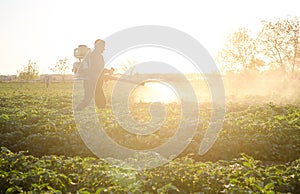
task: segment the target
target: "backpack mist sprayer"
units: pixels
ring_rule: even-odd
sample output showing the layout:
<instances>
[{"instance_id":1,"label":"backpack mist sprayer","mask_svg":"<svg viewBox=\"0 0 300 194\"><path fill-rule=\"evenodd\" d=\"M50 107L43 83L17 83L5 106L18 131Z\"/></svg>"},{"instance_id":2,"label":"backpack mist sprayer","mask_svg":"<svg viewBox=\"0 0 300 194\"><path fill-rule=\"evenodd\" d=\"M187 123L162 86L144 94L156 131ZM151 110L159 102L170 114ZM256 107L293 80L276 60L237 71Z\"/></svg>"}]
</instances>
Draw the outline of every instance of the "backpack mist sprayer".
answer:
<instances>
[{"instance_id":1,"label":"backpack mist sprayer","mask_svg":"<svg viewBox=\"0 0 300 194\"><path fill-rule=\"evenodd\" d=\"M89 66L90 60L91 49L85 45L78 45L78 47L74 49L74 57L79 60L77 61L73 64L72 72L76 75L76 80L83 80L88 79L87 74ZM139 83L135 80L131 80L126 78L119 78L113 75L115 70L114 68L109 68L111 69L104 69L102 73L104 82L105 81L110 80L116 80L124 82L136 84ZM141 83L141 85L144 85L144 83Z\"/></svg>"},{"instance_id":2,"label":"backpack mist sprayer","mask_svg":"<svg viewBox=\"0 0 300 194\"><path fill-rule=\"evenodd\" d=\"M87 59L87 57L86 57L91 51L92 50L85 45L79 45L78 47L74 49L74 57L78 59L78 61L73 64L72 72L75 74L79 73L83 73L79 70L84 71L88 68L88 64L84 64L84 59L88 60Z\"/></svg>"}]
</instances>

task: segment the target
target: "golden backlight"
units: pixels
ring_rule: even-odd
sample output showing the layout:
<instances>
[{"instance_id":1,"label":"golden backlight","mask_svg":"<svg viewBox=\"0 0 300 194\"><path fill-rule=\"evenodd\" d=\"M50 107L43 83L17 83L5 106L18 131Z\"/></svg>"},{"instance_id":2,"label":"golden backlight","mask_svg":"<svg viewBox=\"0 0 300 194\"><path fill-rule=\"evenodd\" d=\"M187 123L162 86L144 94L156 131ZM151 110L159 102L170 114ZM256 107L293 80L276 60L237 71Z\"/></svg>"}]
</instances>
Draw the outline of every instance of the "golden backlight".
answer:
<instances>
[{"instance_id":1,"label":"golden backlight","mask_svg":"<svg viewBox=\"0 0 300 194\"><path fill-rule=\"evenodd\" d=\"M171 86L168 85L158 81L148 81L143 84L138 85L133 92L131 97L132 97L135 103L140 103L138 102L146 103L157 102L166 103L170 103L177 102L179 101L174 91Z\"/></svg>"}]
</instances>

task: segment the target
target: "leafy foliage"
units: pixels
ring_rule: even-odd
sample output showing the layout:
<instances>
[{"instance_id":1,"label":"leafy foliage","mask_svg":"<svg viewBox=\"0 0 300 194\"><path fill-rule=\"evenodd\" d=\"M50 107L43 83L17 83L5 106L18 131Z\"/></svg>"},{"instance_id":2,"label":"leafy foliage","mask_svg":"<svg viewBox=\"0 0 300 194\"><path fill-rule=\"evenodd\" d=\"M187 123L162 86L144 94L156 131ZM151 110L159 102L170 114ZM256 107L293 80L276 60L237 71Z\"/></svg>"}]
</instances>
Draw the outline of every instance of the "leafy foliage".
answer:
<instances>
[{"instance_id":1,"label":"leafy foliage","mask_svg":"<svg viewBox=\"0 0 300 194\"><path fill-rule=\"evenodd\" d=\"M77 131L73 115L71 98L72 92L72 83L53 83L49 89L46 89L42 83L1 83L0 88L0 146L4 146L14 151L28 150L30 154L37 156L49 155L53 154L57 155L76 156L74 155L87 156L93 156L82 141ZM300 158L300 113L299 104L295 100L294 104L284 104L264 103L261 98L250 97L244 104L234 103L228 104L223 128L217 141L209 153L201 157L197 156L198 159L215 161L221 159L229 160L236 157L241 153L246 153L257 159L265 161L281 161L286 162ZM113 114L111 109L103 109L98 111L100 120L108 134L117 142L122 145L130 148L149 149L157 146L165 142L172 137L176 128L179 124L180 116L179 107L171 104L167 108L167 116L165 122L157 132L151 135L143 137L131 135L121 128L118 124ZM183 155L190 153L197 153L199 146L209 122L211 112L211 108L210 104L201 104L200 122L196 133L191 144L188 146ZM149 105L145 104L140 104L132 110L133 117L137 120L147 122L150 118L147 109Z\"/></svg>"},{"instance_id":2,"label":"leafy foliage","mask_svg":"<svg viewBox=\"0 0 300 194\"><path fill-rule=\"evenodd\" d=\"M72 83L53 83L47 90L42 83L0 83L0 144L1 148L0 167L0 193L11 193L33 191L37 193L43 192L56 193L78 192L83 193L122 193L126 192L139 193L193 193L197 192L210 193L275 193L300 193L300 187L300 114L299 101L289 102L291 104L273 104L269 98L266 102L259 97L249 97L245 103L228 103L223 128L216 143L210 151L204 156L196 156L201 141L208 125L211 112L210 104L200 104L201 112L199 116L200 120L197 132L192 142L180 157L161 167L140 171L130 170L107 164L103 160L95 158L82 141L77 131L72 111ZM168 117L158 132L151 136L143 138L126 134L116 122L110 108L98 110L99 118L107 131L116 141L124 146L145 149L161 144L171 137L178 122L177 107L174 103L166 107ZM147 104L140 104L132 110L133 117L140 121L148 121L149 117Z\"/></svg>"},{"instance_id":3,"label":"leafy foliage","mask_svg":"<svg viewBox=\"0 0 300 194\"><path fill-rule=\"evenodd\" d=\"M77 191L80 193L125 193L129 192L134 193L193 193L197 192L212 193L282 193L300 193L300 159L286 164L270 165L266 165L244 154L233 160L229 161L219 161L215 163L207 162L198 162L187 156L175 160L163 166L158 168L139 171L121 168L107 164L102 160L89 157L83 158L77 157L53 156L45 156L38 158L31 156L27 156L22 152L18 153L14 153L2 146L0 160L0 192L5 192L10 193L34 191L32 192L64 193L69 192L74 193Z\"/></svg>"}]
</instances>

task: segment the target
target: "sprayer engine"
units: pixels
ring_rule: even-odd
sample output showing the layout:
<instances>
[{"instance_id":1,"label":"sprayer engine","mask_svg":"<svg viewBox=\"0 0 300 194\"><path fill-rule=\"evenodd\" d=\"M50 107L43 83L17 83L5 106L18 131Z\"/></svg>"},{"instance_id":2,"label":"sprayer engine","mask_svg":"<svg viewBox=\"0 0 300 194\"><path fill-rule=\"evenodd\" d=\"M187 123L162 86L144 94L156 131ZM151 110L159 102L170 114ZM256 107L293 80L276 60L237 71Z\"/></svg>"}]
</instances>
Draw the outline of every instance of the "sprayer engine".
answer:
<instances>
[{"instance_id":1,"label":"sprayer engine","mask_svg":"<svg viewBox=\"0 0 300 194\"><path fill-rule=\"evenodd\" d=\"M89 49L86 45L79 45L78 47L74 49L74 57L80 60L84 58L88 53L90 51L90 47Z\"/></svg>"}]
</instances>

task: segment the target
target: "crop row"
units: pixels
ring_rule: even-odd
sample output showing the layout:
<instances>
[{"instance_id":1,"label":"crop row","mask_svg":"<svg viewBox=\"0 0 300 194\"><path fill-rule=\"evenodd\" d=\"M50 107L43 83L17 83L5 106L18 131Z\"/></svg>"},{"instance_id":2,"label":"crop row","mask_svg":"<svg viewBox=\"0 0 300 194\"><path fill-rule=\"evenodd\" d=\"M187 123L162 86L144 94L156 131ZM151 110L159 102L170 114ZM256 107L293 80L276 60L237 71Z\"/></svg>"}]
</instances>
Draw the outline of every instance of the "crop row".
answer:
<instances>
[{"instance_id":1,"label":"crop row","mask_svg":"<svg viewBox=\"0 0 300 194\"><path fill-rule=\"evenodd\" d=\"M44 156L40 158L25 155L24 152L14 153L2 146L0 161L0 193L5 192L9 193L22 192L74 193L77 191L80 193L111 193L109 192L120 193L128 192L137 193L193 193L198 192L213 193L299 193L300 191L300 160L296 160L287 164L267 165L244 154L242 154L237 158L230 161L206 162L198 162L188 156L176 159L165 165L154 169L139 170L127 169L121 168L115 165L109 165L105 161L91 157L86 157Z\"/></svg>"}]
</instances>

